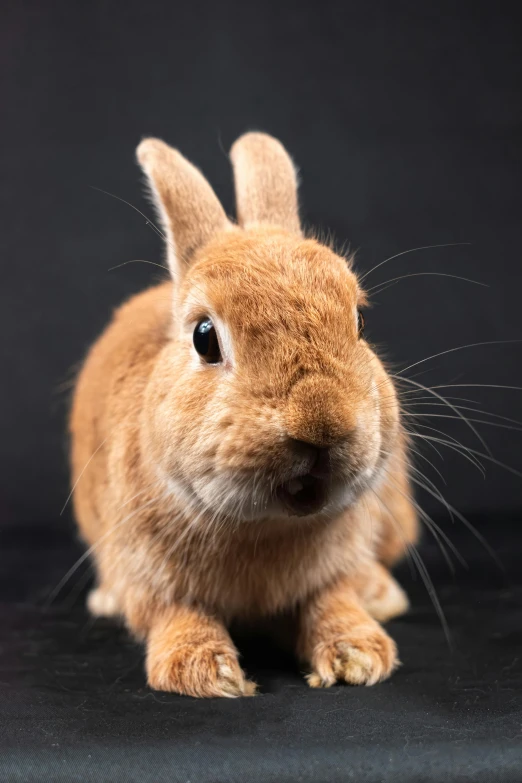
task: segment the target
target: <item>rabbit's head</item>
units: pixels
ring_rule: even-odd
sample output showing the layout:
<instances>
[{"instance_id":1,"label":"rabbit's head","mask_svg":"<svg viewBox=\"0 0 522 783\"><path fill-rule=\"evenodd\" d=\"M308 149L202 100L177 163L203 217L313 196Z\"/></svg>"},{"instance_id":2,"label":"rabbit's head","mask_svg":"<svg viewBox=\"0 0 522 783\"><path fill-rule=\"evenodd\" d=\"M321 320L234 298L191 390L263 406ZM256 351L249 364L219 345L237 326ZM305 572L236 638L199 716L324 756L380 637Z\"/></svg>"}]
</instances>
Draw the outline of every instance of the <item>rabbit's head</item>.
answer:
<instances>
[{"instance_id":1,"label":"rabbit's head","mask_svg":"<svg viewBox=\"0 0 522 783\"><path fill-rule=\"evenodd\" d=\"M148 180L166 237L168 263L173 280L172 330L149 382L143 426L143 448L178 496L204 512L246 520L289 516L330 515L351 504L358 495L378 480L399 434L399 407L392 381L364 338L361 311L366 299L349 262L321 243L302 236L298 214L296 173L281 143L264 134L248 133L235 143L231 152L236 188L238 224L231 223L207 181L184 157L158 139L142 141L136 154Z\"/></svg>"}]
</instances>

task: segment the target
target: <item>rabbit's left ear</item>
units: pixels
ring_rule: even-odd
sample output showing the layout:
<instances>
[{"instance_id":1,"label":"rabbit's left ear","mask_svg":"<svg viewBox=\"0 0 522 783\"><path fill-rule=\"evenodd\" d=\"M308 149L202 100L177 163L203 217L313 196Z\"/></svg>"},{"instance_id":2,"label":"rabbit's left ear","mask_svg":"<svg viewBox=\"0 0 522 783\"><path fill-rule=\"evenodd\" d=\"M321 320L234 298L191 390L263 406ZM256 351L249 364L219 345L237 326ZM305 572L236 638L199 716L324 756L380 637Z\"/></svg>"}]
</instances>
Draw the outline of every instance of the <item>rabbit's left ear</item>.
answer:
<instances>
[{"instance_id":1,"label":"rabbit's left ear","mask_svg":"<svg viewBox=\"0 0 522 783\"><path fill-rule=\"evenodd\" d=\"M212 188L201 172L177 151L159 139L149 138L141 142L136 151L138 160L147 178L162 226L166 234L168 263L173 278L176 282L182 277L193 256L194 252L211 240L215 234L231 228L231 224L222 206Z\"/></svg>"},{"instance_id":2,"label":"rabbit's left ear","mask_svg":"<svg viewBox=\"0 0 522 783\"><path fill-rule=\"evenodd\" d=\"M276 139L264 133L250 132L240 137L233 145L230 153L234 174L238 223L245 228L257 224L268 224L281 227L293 233L301 234L301 229L298 211L297 188L298 184L296 171L290 157L281 143Z\"/></svg>"}]
</instances>

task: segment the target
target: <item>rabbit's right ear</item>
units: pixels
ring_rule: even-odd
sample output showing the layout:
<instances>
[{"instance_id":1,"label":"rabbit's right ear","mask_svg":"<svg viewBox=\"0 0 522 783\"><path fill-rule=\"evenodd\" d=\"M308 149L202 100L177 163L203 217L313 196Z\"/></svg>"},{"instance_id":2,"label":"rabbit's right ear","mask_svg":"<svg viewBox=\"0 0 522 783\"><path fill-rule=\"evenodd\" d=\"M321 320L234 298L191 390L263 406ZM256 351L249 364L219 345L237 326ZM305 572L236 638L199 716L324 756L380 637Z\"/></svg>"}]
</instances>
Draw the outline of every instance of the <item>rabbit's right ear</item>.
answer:
<instances>
[{"instance_id":1,"label":"rabbit's right ear","mask_svg":"<svg viewBox=\"0 0 522 783\"><path fill-rule=\"evenodd\" d=\"M231 228L231 224L213 190L201 172L177 151L159 139L149 138L141 142L136 151L138 161L147 177L156 209L166 236L169 268L175 281L181 278L195 251L208 242L215 234Z\"/></svg>"},{"instance_id":2,"label":"rabbit's right ear","mask_svg":"<svg viewBox=\"0 0 522 783\"><path fill-rule=\"evenodd\" d=\"M280 226L289 231L300 234L301 230L298 210L297 189L298 185L296 171L290 157L281 143L273 137L265 133L249 132L237 139L230 152L234 174L238 223L245 228L259 223Z\"/></svg>"}]
</instances>

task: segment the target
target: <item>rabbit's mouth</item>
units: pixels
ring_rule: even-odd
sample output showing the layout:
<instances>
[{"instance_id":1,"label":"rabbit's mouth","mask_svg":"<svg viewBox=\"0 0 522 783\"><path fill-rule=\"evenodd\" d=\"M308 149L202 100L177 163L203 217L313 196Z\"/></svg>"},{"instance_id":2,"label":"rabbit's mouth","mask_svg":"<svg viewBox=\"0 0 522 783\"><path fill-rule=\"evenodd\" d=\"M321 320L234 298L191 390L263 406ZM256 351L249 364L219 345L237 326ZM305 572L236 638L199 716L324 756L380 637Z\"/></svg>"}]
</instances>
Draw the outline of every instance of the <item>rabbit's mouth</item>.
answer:
<instances>
[{"instance_id":1,"label":"rabbit's mouth","mask_svg":"<svg viewBox=\"0 0 522 783\"><path fill-rule=\"evenodd\" d=\"M327 499L327 489L326 482L322 479L310 474L306 474L290 480L279 486L276 491L277 496L289 513L296 516L307 516L318 512L325 506Z\"/></svg>"}]
</instances>

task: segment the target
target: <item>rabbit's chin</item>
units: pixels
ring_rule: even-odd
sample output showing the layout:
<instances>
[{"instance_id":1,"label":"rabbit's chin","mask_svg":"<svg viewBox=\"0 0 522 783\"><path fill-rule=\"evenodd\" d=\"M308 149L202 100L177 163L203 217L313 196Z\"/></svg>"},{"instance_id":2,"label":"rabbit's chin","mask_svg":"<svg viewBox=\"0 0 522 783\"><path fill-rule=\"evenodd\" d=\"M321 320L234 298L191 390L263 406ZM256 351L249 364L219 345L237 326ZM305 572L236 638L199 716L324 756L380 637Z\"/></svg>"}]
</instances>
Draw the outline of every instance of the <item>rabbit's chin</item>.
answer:
<instances>
[{"instance_id":1,"label":"rabbit's chin","mask_svg":"<svg viewBox=\"0 0 522 783\"><path fill-rule=\"evenodd\" d=\"M370 467L354 477L340 479L323 478L309 474L293 478L278 485L268 482L269 486L264 488L257 482L245 484L229 473L209 479L201 477L192 480L188 486L178 480L168 479L169 489L176 499L193 508L195 514L208 514L214 518L229 517L239 522L258 521L264 519L310 517L322 516L331 518L354 504L363 492L372 487L379 479L380 471Z\"/></svg>"}]
</instances>

